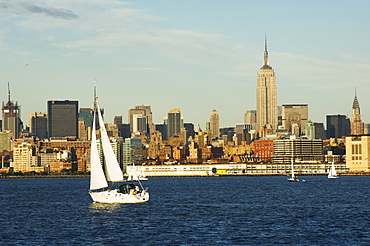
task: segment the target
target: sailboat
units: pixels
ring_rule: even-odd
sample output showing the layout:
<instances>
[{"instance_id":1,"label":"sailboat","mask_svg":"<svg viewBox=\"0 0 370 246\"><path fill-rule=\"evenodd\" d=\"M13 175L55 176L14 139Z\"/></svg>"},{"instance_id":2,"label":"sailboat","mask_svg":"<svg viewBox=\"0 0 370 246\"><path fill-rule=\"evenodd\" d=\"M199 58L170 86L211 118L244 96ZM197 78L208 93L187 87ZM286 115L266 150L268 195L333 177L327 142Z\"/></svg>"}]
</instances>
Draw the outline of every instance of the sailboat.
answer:
<instances>
[{"instance_id":1,"label":"sailboat","mask_svg":"<svg viewBox=\"0 0 370 246\"><path fill-rule=\"evenodd\" d=\"M115 156L107 134L106 129L101 114L97 98L95 96L93 124L90 156L91 164L90 188L89 193L94 202L109 203L141 203L149 201L149 192L143 186L139 180L135 182L129 182L123 179L123 173ZM98 121L100 126L103 155L104 171L103 169L98 152L98 143L96 135L96 114L98 117Z\"/></svg>"},{"instance_id":2,"label":"sailboat","mask_svg":"<svg viewBox=\"0 0 370 246\"><path fill-rule=\"evenodd\" d=\"M139 174L138 166L137 168L133 162L132 167L133 168L128 169L127 172L128 177L127 180L132 180L130 181L138 180L145 181L143 180L148 180L148 179L143 172L142 170Z\"/></svg>"},{"instance_id":3,"label":"sailboat","mask_svg":"<svg viewBox=\"0 0 370 246\"><path fill-rule=\"evenodd\" d=\"M334 161L333 161L330 169L328 174L328 178L339 178L339 177L336 172L334 164Z\"/></svg>"},{"instance_id":4,"label":"sailboat","mask_svg":"<svg viewBox=\"0 0 370 246\"><path fill-rule=\"evenodd\" d=\"M299 182L299 179L295 176L294 171L294 164L293 159L292 157L291 164L291 177L286 179L290 182Z\"/></svg>"}]
</instances>

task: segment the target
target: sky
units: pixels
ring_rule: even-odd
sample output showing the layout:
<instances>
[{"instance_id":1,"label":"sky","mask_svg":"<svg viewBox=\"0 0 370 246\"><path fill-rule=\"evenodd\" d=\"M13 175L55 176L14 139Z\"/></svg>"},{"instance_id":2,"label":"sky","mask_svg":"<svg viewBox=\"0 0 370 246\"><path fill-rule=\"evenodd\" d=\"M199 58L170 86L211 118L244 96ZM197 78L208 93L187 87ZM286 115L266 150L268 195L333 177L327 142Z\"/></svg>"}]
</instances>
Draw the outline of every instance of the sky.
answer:
<instances>
[{"instance_id":1,"label":"sky","mask_svg":"<svg viewBox=\"0 0 370 246\"><path fill-rule=\"evenodd\" d=\"M221 128L244 122L244 111L255 109L256 79L258 70L262 67L265 35L268 41L269 62L275 71L278 91L278 104L309 104L309 120L325 123L326 115L343 114L350 116L356 89L360 105L362 118L365 123L370 122L370 51L369 13L370 1L312 0L308 1L268 0L263 1L247 0L151 0L129 1L105 0L34 0L0 0L0 100L7 102L7 84L10 83L11 99L21 104L21 116L24 123L29 125L29 112L47 112L47 100L79 100L79 107L92 107L93 87L95 79L101 108L105 108L105 121L111 123L115 115L121 115L126 123L128 110L136 105L151 105L154 123L163 123L163 119L171 109L180 108L184 121L198 124L204 129L214 108L219 112Z\"/></svg>"}]
</instances>

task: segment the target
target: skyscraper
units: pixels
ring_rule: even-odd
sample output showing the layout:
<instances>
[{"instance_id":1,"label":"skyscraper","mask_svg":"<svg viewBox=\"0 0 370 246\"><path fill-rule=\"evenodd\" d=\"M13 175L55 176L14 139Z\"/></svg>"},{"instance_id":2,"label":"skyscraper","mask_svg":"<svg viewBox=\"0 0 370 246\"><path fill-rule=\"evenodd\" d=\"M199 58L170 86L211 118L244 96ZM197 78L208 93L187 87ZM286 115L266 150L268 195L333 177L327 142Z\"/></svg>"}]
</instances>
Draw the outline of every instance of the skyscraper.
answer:
<instances>
[{"instance_id":1,"label":"skyscraper","mask_svg":"<svg viewBox=\"0 0 370 246\"><path fill-rule=\"evenodd\" d=\"M130 129L131 133L133 133L138 130L137 128L135 129L138 123L137 124L137 119L140 118L146 118L146 124L148 125L147 129L149 129L148 134L148 135L155 130L152 118L151 106L147 106L141 105L142 106L135 105L133 109L129 109L128 114L128 120L130 125ZM141 119L141 123L143 122Z\"/></svg>"},{"instance_id":2,"label":"skyscraper","mask_svg":"<svg viewBox=\"0 0 370 246\"><path fill-rule=\"evenodd\" d=\"M256 130L256 110L247 110L244 115L244 123L247 124L251 125L251 129L254 130Z\"/></svg>"},{"instance_id":3,"label":"skyscraper","mask_svg":"<svg viewBox=\"0 0 370 246\"><path fill-rule=\"evenodd\" d=\"M64 101L48 101L48 131L49 137L70 137L68 136L78 137L78 101L72 101L66 100Z\"/></svg>"},{"instance_id":4,"label":"skyscraper","mask_svg":"<svg viewBox=\"0 0 370 246\"><path fill-rule=\"evenodd\" d=\"M183 126L181 118L181 113L180 109L176 108L178 109L173 109L168 112L167 127L168 125L167 131L168 129L168 138L172 137L173 135L178 134L181 132L181 129Z\"/></svg>"},{"instance_id":5,"label":"skyscraper","mask_svg":"<svg viewBox=\"0 0 370 246\"><path fill-rule=\"evenodd\" d=\"M353 102L352 111L351 130L351 135L360 135L364 134L364 124L361 119L360 108L358 100L356 90L355 92L355 96Z\"/></svg>"},{"instance_id":6,"label":"skyscraper","mask_svg":"<svg viewBox=\"0 0 370 246\"><path fill-rule=\"evenodd\" d=\"M345 115L341 115L337 114L339 115L327 115L326 124L327 125L326 130L327 128L326 137L329 138L340 138L349 134L350 134L350 121Z\"/></svg>"},{"instance_id":7,"label":"skyscraper","mask_svg":"<svg viewBox=\"0 0 370 246\"><path fill-rule=\"evenodd\" d=\"M118 126L122 124L123 123L122 118L122 116L115 116L114 119L114 124L116 124Z\"/></svg>"},{"instance_id":8,"label":"skyscraper","mask_svg":"<svg viewBox=\"0 0 370 246\"><path fill-rule=\"evenodd\" d=\"M45 113L38 113L34 112L36 113L30 113L30 132L36 135L38 138L43 139L48 137L47 130L47 114Z\"/></svg>"},{"instance_id":9,"label":"skyscraper","mask_svg":"<svg viewBox=\"0 0 370 246\"><path fill-rule=\"evenodd\" d=\"M308 121L308 105L306 104L284 104L286 105L282 105L282 125L289 133L293 134L293 133L294 126L298 127L298 134L294 134L295 135L299 135L304 132L304 128L305 126Z\"/></svg>"},{"instance_id":10,"label":"skyscraper","mask_svg":"<svg viewBox=\"0 0 370 246\"><path fill-rule=\"evenodd\" d=\"M213 109L210 116L210 127L211 139L217 139L219 137L220 133L220 127L219 116L218 112L214 109Z\"/></svg>"},{"instance_id":11,"label":"skyscraper","mask_svg":"<svg viewBox=\"0 0 370 246\"><path fill-rule=\"evenodd\" d=\"M22 126L22 122L20 118L20 107L18 106L18 102L12 102L10 96L10 91L9 82L8 85L8 101L7 103L3 102L2 105L2 131L10 130L12 133L13 138L18 138L20 134Z\"/></svg>"},{"instance_id":12,"label":"skyscraper","mask_svg":"<svg viewBox=\"0 0 370 246\"><path fill-rule=\"evenodd\" d=\"M274 133L277 128L278 123L277 106L277 95L276 78L273 70L268 61L267 41L265 37L264 65L260 69L258 73L257 81L256 96L257 124L256 130L260 130L260 127L266 126L267 128L271 128Z\"/></svg>"}]
</instances>

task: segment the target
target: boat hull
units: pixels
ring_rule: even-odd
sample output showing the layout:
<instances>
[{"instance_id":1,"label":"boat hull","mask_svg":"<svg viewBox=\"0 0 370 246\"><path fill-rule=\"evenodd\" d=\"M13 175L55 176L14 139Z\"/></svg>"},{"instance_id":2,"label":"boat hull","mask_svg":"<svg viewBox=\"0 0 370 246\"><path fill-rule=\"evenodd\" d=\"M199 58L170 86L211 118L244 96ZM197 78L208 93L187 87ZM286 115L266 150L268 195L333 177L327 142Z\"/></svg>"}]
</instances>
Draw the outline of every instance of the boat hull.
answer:
<instances>
[{"instance_id":1,"label":"boat hull","mask_svg":"<svg viewBox=\"0 0 370 246\"><path fill-rule=\"evenodd\" d=\"M328 178L339 178L339 176L328 176Z\"/></svg>"},{"instance_id":2,"label":"boat hull","mask_svg":"<svg viewBox=\"0 0 370 246\"><path fill-rule=\"evenodd\" d=\"M291 177L292 178L288 178L286 179L290 182L299 182L299 179Z\"/></svg>"},{"instance_id":3,"label":"boat hull","mask_svg":"<svg viewBox=\"0 0 370 246\"><path fill-rule=\"evenodd\" d=\"M128 194L124 194L117 191L119 190L112 190L108 191L102 191L94 192L90 191L89 193L94 202L105 203L143 203L148 201L149 199L149 194L148 192L144 190L139 193L134 194L132 193Z\"/></svg>"}]
</instances>

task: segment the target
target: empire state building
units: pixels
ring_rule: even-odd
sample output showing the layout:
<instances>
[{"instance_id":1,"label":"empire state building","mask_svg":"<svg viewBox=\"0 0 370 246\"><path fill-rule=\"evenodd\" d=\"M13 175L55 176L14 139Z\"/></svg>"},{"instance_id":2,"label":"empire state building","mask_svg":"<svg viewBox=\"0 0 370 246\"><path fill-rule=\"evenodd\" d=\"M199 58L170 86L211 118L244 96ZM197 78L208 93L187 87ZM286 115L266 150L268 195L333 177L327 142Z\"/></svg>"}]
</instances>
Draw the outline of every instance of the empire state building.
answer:
<instances>
[{"instance_id":1,"label":"empire state building","mask_svg":"<svg viewBox=\"0 0 370 246\"><path fill-rule=\"evenodd\" d=\"M257 79L256 98L257 131L262 127L270 128L274 134L277 128L278 123L277 100L277 94L276 79L274 71L270 65L268 61L267 40L265 39L264 64L259 70Z\"/></svg>"}]
</instances>

